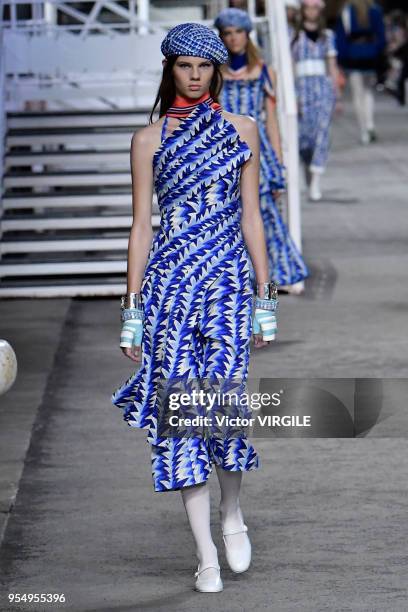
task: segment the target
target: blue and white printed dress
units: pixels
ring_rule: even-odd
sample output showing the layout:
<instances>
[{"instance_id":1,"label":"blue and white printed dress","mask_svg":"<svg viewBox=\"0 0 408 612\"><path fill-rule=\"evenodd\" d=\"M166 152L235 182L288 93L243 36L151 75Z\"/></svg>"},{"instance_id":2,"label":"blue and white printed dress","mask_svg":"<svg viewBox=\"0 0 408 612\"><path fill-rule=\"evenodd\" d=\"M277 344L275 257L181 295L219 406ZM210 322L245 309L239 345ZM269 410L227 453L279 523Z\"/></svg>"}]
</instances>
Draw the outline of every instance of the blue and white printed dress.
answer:
<instances>
[{"instance_id":1,"label":"blue and white printed dress","mask_svg":"<svg viewBox=\"0 0 408 612\"><path fill-rule=\"evenodd\" d=\"M292 54L295 66L295 85L298 104L299 124L299 149L302 160L313 171L323 173L326 167L330 142L330 128L336 101L334 86L331 77L327 74L326 65L326 58L337 56L334 33L327 28L315 42L309 38L304 30L300 30L298 36L294 38L292 45ZM301 69L304 65L308 72L313 72L313 66L323 70L324 74L312 74L305 76L296 75L297 71L302 74Z\"/></svg>"},{"instance_id":2,"label":"blue and white printed dress","mask_svg":"<svg viewBox=\"0 0 408 612\"><path fill-rule=\"evenodd\" d=\"M299 251L293 241L276 205L272 192L285 187L283 167L280 163L268 137L264 115L265 111L265 100L267 95L274 95L273 86L266 67L264 63L259 77L248 79L229 79L225 78L220 98L221 103L224 109L233 113L248 115L254 118L258 125L260 141L260 206L263 219L269 264L269 276L279 285L290 285L302 280L309 275L307 267ZM251 264L251 280L255 282L255 274Z\"/></svg>"},{"instance_id":3,"label":"blue and white printed dress","mask_svg":"<svg viewBox=\"0 0 408 612\"><path fill-rule=\"evenodd\" d=\"M151 444L152 472L155 492L174 490L207 481L214 462L229 471L258 469L259 457L243 431L232 436L193 435L176 437L163 436L159 426L168 409L160 400L160 386L164 380L231 379L246 382L249 364L253 295L249 270L249 256L240 227L241 207L240 184L241 167L252 155L250 148L240 137L234 126L204 100L169 135L165 135L167 120L163 123L162 142L153 159L153 177L161 214L161 225L152 243L141 289L145 315L141 368L112 394L112 403L123 410L123 417L129 426L148 429L147 442Z\"/></svg>"}]
</instances>

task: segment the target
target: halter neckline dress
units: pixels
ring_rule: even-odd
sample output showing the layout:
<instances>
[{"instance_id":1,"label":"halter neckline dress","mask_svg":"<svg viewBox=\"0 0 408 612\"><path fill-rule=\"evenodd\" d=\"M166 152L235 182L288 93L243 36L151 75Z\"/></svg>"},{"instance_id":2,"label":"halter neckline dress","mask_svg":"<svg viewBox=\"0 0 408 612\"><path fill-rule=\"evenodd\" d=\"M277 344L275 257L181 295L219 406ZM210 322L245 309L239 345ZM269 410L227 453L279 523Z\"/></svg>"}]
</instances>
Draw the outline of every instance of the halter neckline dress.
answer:
<instances>
[{"instance_id":1,"label":"halter neckline dress","mask_svg":"<svg viewBox=\"0 0 408 612\"><path fill-rule=\"evenodd\" d=\"M153 157L153 178L161 216L160 228L153 240L145 270L141 291L145 315L141 367L112 394L112 403L123 411L123 417L129 426L147 429L147 441L151 446L152 474L155 492L175 490L207 481L214 463L229 471L247 471L259 468L259 456L242 429L230 436L214 436L205 431L200 435L173 437L162 435L161 424L167 417L168 409L159 392L164 381L176 379L189 380L238 380L245 384L248 372L252 323L253 291L250 278L249 257L240 226L241 210L240 179L242 165L253 155L250 148L240 137L234 126L206 102L202 102L166 137L167 118L163 122L161 143ZM242 416L249 416L248 412L243 409Z\"/></svg>"},{"instance_id":2,"label":"halter neckline dress","mask_svg":"<svg viewBox=\"0 0 408 612\"><path fill-rule=\"evenodd\" d=\"M271 80L265 63L263 63L260 76L248 79L224 79L220 98L223 109L234 113L252 116L257 121L260 140L260 204L264 225L269 264L269 276L279 285L291 285L304 279L310 274L299 250L296 246L292 238L275 201L272 192L285 187L283 169L270 142L265 123L265 100L267 96L274 98L275 94L273 84ZM255 273L251 263L250 268L251 280L255 280Z\"/></svg>"}]
</instances>

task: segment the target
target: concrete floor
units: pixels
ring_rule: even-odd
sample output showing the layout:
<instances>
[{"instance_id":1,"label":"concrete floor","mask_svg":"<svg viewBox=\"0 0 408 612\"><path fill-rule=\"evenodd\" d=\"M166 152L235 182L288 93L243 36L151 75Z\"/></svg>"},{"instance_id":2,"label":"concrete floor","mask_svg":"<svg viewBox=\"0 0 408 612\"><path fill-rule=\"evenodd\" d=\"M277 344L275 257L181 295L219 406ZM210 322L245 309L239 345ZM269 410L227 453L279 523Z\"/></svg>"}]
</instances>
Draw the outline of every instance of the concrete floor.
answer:
<instances>
[{"instance_id":1,"label":"concrete floor","mask_svg":"<svg viewBox=\"0 0 408 612\"><path fill-rule=\"evenodd\" d=\"M250 378L382 378L387 416L360 438L253 439L261 459L261 470L244 474L241 502L253 547L253 563L246 575L233 575L226 566L217 509L219 493L216 475L211 476L213 532L219 551L225 590L219 594L197 594L192 589L196 564L193 542L179 493L155 494L152 488L149 451L145 432L129 428L110 401L110 394L133 370L133 363L122 356L118 344L118 299L4 300L0 305L1 335L14 345L19 361L19 376L13 388L0 399L0 567L1 575L0 610L148 611L219 610L231 612L252 609L283 611L407 611L407 556L406 542L408 461L406 440L408 429L406 404L408 349L406 317L408 311L407 192L408 167L406 163L408 135L407 111L385 97L378 102L379 144L361 147L350 111L336 119L330 163L323 185L326 199L319 203L303 202L304 254L312 273L302 297L281 295L278 341L264 350L252 350ZM9 593L65 593L66 604L7 604Z\"/></svg>"}]
</instances>

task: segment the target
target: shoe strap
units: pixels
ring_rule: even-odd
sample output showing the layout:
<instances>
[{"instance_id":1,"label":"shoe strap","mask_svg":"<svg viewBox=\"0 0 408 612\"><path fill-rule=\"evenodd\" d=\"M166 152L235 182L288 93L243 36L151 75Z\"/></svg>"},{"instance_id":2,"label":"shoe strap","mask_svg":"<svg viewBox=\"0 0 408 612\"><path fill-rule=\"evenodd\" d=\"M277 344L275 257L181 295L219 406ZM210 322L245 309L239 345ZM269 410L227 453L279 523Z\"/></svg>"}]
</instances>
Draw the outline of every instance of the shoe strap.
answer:
<instances>
[{"instance_id":1,"label":"shoe strap","mask_svg":"<svg viewBox=\"0 0 408 612\"><path fill-rule=\"evenodd\" d=\"M246 532L248 531L248 527L244 524L244 527L245 528L230 532L223 532L223 536L235 535L236 534Z\"/></svg>"},{"instance_id":2,"label":"shoe strap","mask_svg":"<svg viewBox=\"0 0 408 612\"><path fill-rule=\"evenodd\" d=\"M207 569L212 568L213 568L219 571L220 570L220 566L211 565L207 565L202 568L199 567L195 573L194 576L197 577L204 571Z\"/></svg>"}]
</instances>

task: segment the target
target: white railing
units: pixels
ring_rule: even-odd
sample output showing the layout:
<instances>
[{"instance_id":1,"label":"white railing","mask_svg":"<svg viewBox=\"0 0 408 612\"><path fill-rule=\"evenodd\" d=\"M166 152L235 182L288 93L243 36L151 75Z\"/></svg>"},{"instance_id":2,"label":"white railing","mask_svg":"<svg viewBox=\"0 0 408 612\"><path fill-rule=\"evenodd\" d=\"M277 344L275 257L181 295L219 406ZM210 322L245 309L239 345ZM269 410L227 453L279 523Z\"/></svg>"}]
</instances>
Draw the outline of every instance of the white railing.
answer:
<instances>
[{"instance_id":1,"label":"white railing","mask_svg":"<svg viewBox=\"0 0 408 612\"><path fill-rule=\"evenodd\" d=\"M98 107L103 108L121 108L151 104L161 73L160 43L164 32L178 22L149 20L149 0L129 0L128 9L111 0L84 0L92 5L89 13L72 6L75 0L33 0L28 5L26 0L2 0L2 10L9 6L9 20L0 21L0 85L0 154L3 155L5 105L10 110L21 110L25 100L47 100L51 107L76 108ZM275 66L278 78L278 105L285 165L287 169L288 185L286 218L291 235L297 247L301 250L301 230L297 117L288 32L283 0L266 0L266 17L258 17L255 12L255 0L248 0L248 10L261 32L267 30L268 48L264 52ZM30 19L17 19L17 5L32 6ZM78 21L74 24L59 23L63 15L73 17ZM209 2L210 14L214 13L215 3ZM201 22L212 26L213 19ZM217 7L221 8L223 2L218 0Z\"/></svg>"},{"instance_id":2,"label":"white railing","mask_svg":"<svg viewBox=\"0 0 408 612\"><path fill-rule=\"evenodd\" d=\"M23 101L46 100L49 109L58 108L69 109L84 108L121 108L150 105L156 91L161 72L161 61L160 44L166 30L180 22L168 20L151 20L148 0L129 0L127 8L111 0L87 0L80 4L89 5L89 11L77 9L75 0L32 0L30 4L23 0L3 0L0 18L0 25L4 32L1 54L7 66L8 110L23 110ZM29 11L29 17L23 18L17 14L17 8L23 8ZM208 5L214 10L214 3L209 0ZM77 23L67 23L67 17L71 22L73 17ZM8 18L4 19L6 7L8 11Z\"/></svg>"},{"instance_id":3,"label":"white railing","mask_svg":"<svg viewBox=\"0 0 408 612\"><path fill-rule=\"evenodd\" d=\"M79 3L74 0L30 0L2 0L3 20L3 26L12 30L20 30L25 28L40 35L55 28L61 31L67 30L75 32L81 37L86 37L91 30L114 34L119 30L135 31L141 34L147 33L149 29L149 2L145 0L128 0L129 8L124 7L113 0L84 0L81 5L90 4L90 11L86 12L77 8ZM25 19L17 14L18 5L30 10L31 16ZM77 23L65 24L58 20L65 16L75 19ZM9 19L4 19L5 7L9 7Z\"/></svg>"},{"instance_id":4,"label":"white railing","mask_svg":"<svg viewBox=\"0 0 408 612\"><path fill-rule=\"evenodd\" d=\"M266 15L269 27L270 40L278 81L278 102L279 116L282 138L284 160L287 171L287 220L290 233L298 249L302 252L301 237L301 213L298 144L298 134L297 111L289 36L284 5L284 0L266 0ZM296 284L299 289L303 288L304 282L302 281Z\"/></svg>"},{"instance_id":5,"label":"white railing","mask_svg":"<svg viewBox=\"0 0 408 612\"><path fill-rule=\"evenodd\" d=\"M3 31L0 24L0 217L1 219L2 205L3 179L4 166L5 144L6 117L5 98L5 65L3 49L4 49L3 42Z\"/></svg>"}]
</instances>

